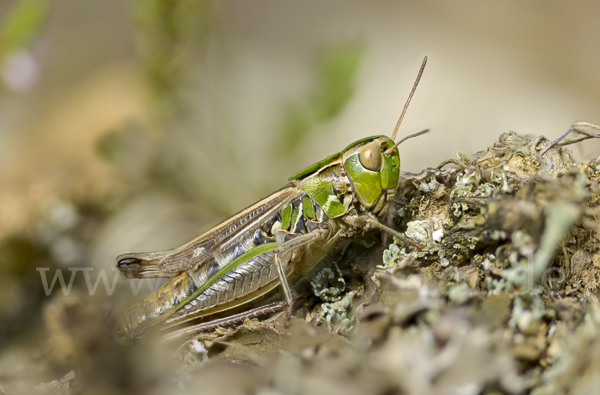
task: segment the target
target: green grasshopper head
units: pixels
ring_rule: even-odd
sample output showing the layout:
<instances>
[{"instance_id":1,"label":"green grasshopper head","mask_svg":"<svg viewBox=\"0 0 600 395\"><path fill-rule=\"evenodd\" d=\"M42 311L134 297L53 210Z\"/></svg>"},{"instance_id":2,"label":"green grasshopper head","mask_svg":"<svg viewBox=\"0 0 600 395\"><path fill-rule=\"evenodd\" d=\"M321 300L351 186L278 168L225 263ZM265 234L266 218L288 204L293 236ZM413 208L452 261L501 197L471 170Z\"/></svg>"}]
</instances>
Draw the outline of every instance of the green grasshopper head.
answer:
<instances>
[{"instance_id":1,"label":"green grasshopper head","mask_svg":"<svg viewBox=\"0 0 600 395\"><path fill-rule=\"evenodd\" d=\"M417 78L391 137L383 136L366 137L351 144L338 154L334 154L308 167L288 180L295 182L302 182L302 187L306 192L325 212L331 218L336 218L345 214L348 209L348 201L342 202L334 192L334 184L327 175L315 177L313 173L318 173L327 166L333 165L340 166L349 177L353 195L364 208L376 214L385 212L389 205L398 185L398 180L400 176L400 157L397 146L407 139L418 136L430 130L425 130L406 137L394 144L398 129L421 77L427 61L425 57Z\"/></svg>"},{"instance_id":2,"label":"green grasshopper head","mask_svg":"<svg viewBox=\"0 0 600 395\"><path fill-rule=\"evenodd\" d=\"M428 130L410 135L395 143L394 142L399 127L419 81L427 60L425 56L415 83L398 121L391 137L383 136L368 137L357 141L349 146L340 153L334 154L310 166L293 176L288 180L302 183L302 187L306 192L324 211L331 218L336 218L347 213L349 202L341 200L334 192L334 184L331 180L329 175L317 176L324 169L328 166L341 166L350 179L351 186L353 195L363 207L375 214L385 212L398 185L400 166L400 159L397 146L407 139L426 133ZM341 171L337 170L338 176Z\"/></svg>"},{"instance_id":3,"label":"green grasshopper head","mask_svg":"<svg viewBox=\"0 0 600 395\"><path fill-rule=\"evenodd\" d=\"M385 136L377 136L359 140L348 147L342 152L342 163L350 179L355 196L364 207L369 208L376 204L379 198L385 191L390 190L394 191L398 184L400 165L400 160L398 148L394 146L394 141Z\"/></svg>"},{"instance_id":4,"label":"green grasshopper head","mask_svg":"<svg viewBox=\"0 0 600 395\"><path fill-rule=\"evenodd\" d=\"M391 137L383 136L378 136L362 139L348 146L342 153L342 163L351 181L354 194L362 205L368 209L374 209L383 193L389 190L393 194L398 184L400 165L400 160L397 146L408 138L415 137L427 132L427 130L408 136L395 144L394 141L400 125L420 79L427 61L427 57L425 57L422 64L410 94Z\"/></svg>"}]
</instances>

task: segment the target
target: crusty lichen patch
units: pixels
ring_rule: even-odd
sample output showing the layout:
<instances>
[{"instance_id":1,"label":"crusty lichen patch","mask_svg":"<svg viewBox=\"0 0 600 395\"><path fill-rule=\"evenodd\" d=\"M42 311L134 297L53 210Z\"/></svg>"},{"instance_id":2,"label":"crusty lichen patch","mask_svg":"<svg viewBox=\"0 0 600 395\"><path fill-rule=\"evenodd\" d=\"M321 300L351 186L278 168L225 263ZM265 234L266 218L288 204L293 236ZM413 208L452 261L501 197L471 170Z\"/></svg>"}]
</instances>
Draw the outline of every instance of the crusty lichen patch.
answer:
<instances>
[{"instance_id":1,"label":"crusty lichen patch","mask_svg":"<svg viewBox=\"0 0 600 395\"><path fill-rule=\"evenodd\" d=\"M600 248L598 230L600 162L594 161L576 163L566 148L552 148L540 157L539 153L550 143L544 138L505 133L492 147L470 159L463 155L435 169L428 169L417 175L407 174L398 203L401 211L400 224L406 227L406 236L425 244L421 251L399 254L401 246L391 245L383 255L390 258L382 270L396 278L425 277L432 271L438 282L428 286L436 288L446 308L457 309L478 324L482 306L493 296L504 296L508 302L500 321L490 317L486 330L493 346L505 349L518 368L516 374L522 379L520 391L533 390L537 393L565 393L575 381L565 385L564 376L559 386L556 374L563 358L574 359L573 353L581 353L579 357L590 358L589 351L577 348L578 341L573 338L586 317L593 318L588 311L589 305L598 306L597 292L600 284ZM442 223L441 238L434 237L434 227L426 223ZM414 270L407 274L405 266L412 255ZM596 380L600 377L581 372L582 380ZM416 225L421 225L421 232L411 231Z\"/></svg>"}]
</instances>

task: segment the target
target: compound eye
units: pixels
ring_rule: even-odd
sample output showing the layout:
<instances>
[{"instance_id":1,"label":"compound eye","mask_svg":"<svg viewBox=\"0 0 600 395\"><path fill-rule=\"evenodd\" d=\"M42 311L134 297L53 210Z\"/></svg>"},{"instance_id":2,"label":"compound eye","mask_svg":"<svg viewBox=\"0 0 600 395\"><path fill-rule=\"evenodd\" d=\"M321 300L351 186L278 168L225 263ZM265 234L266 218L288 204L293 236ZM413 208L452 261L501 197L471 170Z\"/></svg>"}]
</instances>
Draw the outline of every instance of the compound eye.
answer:
<instances>
[{"instance_id":1,"label":"compound eye","mask_svg":"<svg viewBox=\"0 0 600 395\"><path fill-rule=\"evenodd\" d=\"M380 148L377 142L373 141L373 142L366 144L361 150L359 154L359 159L362 166L369 170L375 171L379 171L381 167L382 161L381 153Z\"/></svg>"}]
</instances>

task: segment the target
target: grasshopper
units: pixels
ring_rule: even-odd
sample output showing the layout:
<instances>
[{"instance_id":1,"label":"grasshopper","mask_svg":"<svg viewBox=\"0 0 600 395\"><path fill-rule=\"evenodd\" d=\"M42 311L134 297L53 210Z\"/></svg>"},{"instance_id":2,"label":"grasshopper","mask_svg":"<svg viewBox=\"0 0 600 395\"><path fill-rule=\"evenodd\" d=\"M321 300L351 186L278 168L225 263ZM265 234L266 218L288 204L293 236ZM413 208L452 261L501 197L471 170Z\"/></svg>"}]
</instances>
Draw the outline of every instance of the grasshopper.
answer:
<instances>
[{"instance_id":1,"label":"grasshopper","mask_svg":"<svg viewBox=\"0 0 600 395\"><path fill-rule=\"evenodd\" d=\"M293 303L292 293L289 285L305 275L343 240L360 236L370 229L377 228L394 236L406 244L417 246L414 242L381 223L391 206L399 182L400 164L398 145L406 139L424 134L427 130L414 134L394 143L399 127L418 84L427 61L425 57L409 96L391 137L379 136L363 138L292 176L286 186L238 213L181 247L157 252L121 254L117 258L117 267L128 278L142 278L163 277L171 279L156 292L129 307L122 316L116 328L119 339L128 342L141 339L149 329L171 330L162 340L170 340L213 329L219 326L235 325L250 317L258 317L285 310L289 316ZM281 288L285 301L254 307L277 287ZM175 325L183 328L174 331Z\"/></svg>"}]
</instances>

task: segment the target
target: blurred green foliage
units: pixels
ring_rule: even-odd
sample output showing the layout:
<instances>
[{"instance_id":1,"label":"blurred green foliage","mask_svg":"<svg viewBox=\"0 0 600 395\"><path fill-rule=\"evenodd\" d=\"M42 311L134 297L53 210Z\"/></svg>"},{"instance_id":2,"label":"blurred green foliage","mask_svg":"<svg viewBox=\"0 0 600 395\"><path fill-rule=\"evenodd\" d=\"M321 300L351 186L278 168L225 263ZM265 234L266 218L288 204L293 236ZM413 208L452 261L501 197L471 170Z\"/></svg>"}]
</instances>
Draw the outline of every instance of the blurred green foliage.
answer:
<instances>
[{"instance_id":1,"label":"blurred green foliage","mask_svg":"<svg viewBox=\"0 0 600 395\"><path fill-rule=\"evenodd\" d=\"M142 126L142 132L134 135L124 130L110 130L96 142L96 151L100 157L117 165L127 173L135 169L137 184L169 191L184 200L202 204L204 211L229 215L233 207L243 203L231 198L233 184L238 189L261 189L254 185L258 179L252 169L259 169L261 164L248 165L248 160L260 161L260 157L243 154L230 142L236 138L236 132L228 121L229 114L218 114L225 106L219 105L220 95L205 89L215 59L205 50L213 35L219 38L221 3L213 0L194 1L148 0L134 0L131 4L137 36L139 61L146 85L149 89L151 122ZM339 115L354 95L357 74L364 57L364 46L360 42L344 40L325 47L320 51L309 90L304 98L296 100L286 107L272 109L270 117L278 122L278 127L259 137L272 142L273 159L285 159L286 155L304 149L302 143L313 137L316 129ZM136 141L156 131L143 160L140 147L136 147ZM189 93L202 89L202 99ZM131 164L131 157L137 158L138 166ZM207 73L200 76L198 71L206 69ZM258 184L263 186L264 180L259 179Z\"/></svg>"},{"instance_id":2,"label":"blurred green foliage","mask_svg":"<svg viewBox=\"0 0 600 395\"><path fill-rule=\"evenodd\" d=\"M50 10L50 2L47 0L19 0L8 13L0 25L0 61L9 53L23 47L28 45L32 38L38 33Z\"/></svg>"},{"instance_id":3,"label":"blurred green foliage","mask_svg":"<svg viewBox=\"0 0 600 395\"><path fill-rule=\"evenodd\" d=\"M323 54L317 65L317 74L313 91L308 94L307 98L290 106L285 113L278 134L282 136L282 152L285 154L293 152L300 143L310 137L315 129L319 124L327 122L338 116L351 99L354 93L356 76L364 56L364 46L357 43L341 43L330 47Z\"/></svg>"},{"instance_id":4,"label":"blurred green foliage","mask_svg":"<svg viewBox=\"0 0 600 395\"><path fill-rule=\"evenodd\" d=\"M189 63L189 56L195 45L201 42L210 26L215 10L216 3L212 0L181 0L177 1L167 0L134 0L133 4L135 23L137 29L143 64L156 97L162 104L167 106L167 111L171 110L177 89L183 82L185 74L184 65Z\"/></svg>"},{"instance_id":5,"label":"blurred green foliage","mask_svg":"<svg viewBox=\"0 0 600 395\"><path fill-rule=\"evenodd\" d=\"M102 158L108 161L116 161L121 156L128 153L128 143L126 140L126 135L119 130L112 130L114 131L109 131L103 135L97 140L95 148L98 155Z\"/></svg>"}]
</instances>

